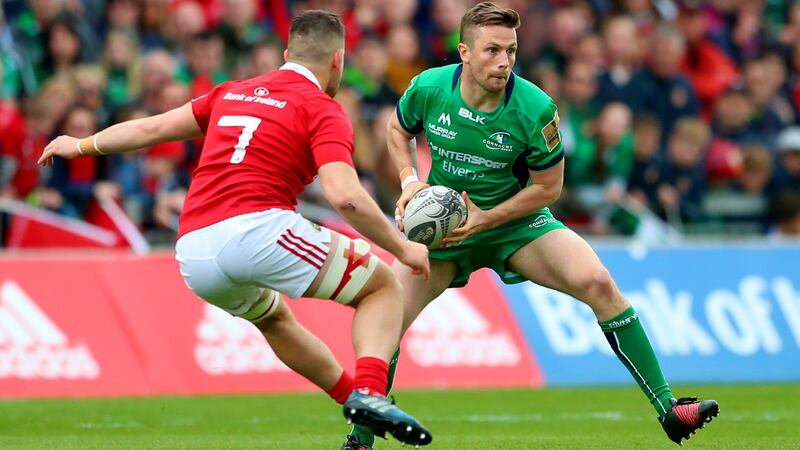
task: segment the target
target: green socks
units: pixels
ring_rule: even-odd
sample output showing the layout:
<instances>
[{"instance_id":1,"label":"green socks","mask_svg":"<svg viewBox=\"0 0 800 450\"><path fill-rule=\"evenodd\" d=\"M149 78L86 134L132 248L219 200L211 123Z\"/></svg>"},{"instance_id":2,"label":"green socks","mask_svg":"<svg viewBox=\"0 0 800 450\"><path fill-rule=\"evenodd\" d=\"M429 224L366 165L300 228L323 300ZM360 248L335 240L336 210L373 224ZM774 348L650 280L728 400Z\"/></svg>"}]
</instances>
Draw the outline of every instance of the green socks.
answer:
<instances>
[{"instance_id":1,"label":"green socks","mask_svg":"<svg viewBox=\"0 0 800 450\"><path fill-rule=\"evenodd\" d=\"M665 415L672 407L669 401L673 396L663 374L653 349L638 316L632 306L610 320L598 322L612 349L634 378L653 406L660 417Z\"/></svg>"},{"instance_id":2,"label":"green socks","mask_svg":"<svg viewBox=\"0 0 800 450\"><path fill-rule=\"evenodd\" d=\"M375 436L369 428L356 425L354 425L351 430L350 434L358 437L360 443L372 447L374 444ZM388 382L386 391L388 396L388 394L392 387L400 352L399 348L392 357L389 363Z\"/></svg>"}]
</instances>

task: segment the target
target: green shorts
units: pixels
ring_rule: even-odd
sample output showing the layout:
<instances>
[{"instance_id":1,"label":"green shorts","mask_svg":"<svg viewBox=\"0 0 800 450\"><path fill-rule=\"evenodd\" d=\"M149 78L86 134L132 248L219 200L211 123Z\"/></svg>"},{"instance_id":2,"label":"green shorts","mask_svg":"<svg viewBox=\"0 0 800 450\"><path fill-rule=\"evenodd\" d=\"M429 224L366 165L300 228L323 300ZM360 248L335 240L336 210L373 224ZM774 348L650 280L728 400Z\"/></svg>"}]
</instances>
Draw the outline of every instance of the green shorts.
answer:
<instances>
[{"instance_id":1,"label":"green shorts","mask_svg":"<svg viewBox=\"0 0 800 450\"><path fill-rule=\"evenodd\" d=\"M465 241L461 245L445 249L429 250L430 259L452 261L457 265L457 270L450 287L460 287L466 285L472 272L484 267L488 267L495 271L506 284L518 283L528 280L510 269L507 262L510 256L522 247L548 232L557 229L568 228L553 216L547 207L526 217L504 224L497 228L480 233Z\"/></svg>"}]
</instances>

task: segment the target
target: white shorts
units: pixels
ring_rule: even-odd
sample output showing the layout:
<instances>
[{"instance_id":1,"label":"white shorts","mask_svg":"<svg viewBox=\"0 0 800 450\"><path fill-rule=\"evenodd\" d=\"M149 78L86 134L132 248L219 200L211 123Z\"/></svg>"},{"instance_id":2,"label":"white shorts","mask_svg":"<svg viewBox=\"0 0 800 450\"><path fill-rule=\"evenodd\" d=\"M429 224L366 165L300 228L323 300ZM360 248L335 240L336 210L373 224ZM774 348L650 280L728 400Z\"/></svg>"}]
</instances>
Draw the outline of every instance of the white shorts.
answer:
<instances>
[{"instance_id":1,"label":"white shorts","mask_svg":"<svg viewBox=\"0 0 800 450\"><path fill-rule=\"evenodd\" d=\"M266 211L239 215L183 235L176 244L176 258L180 264L180 270L188 287L205 300L235 315L244 314L259 298L266 287L294 298L302 296L310 286L322 267L330 250L331 231L309 221L294 211L271 209Z\"/></svg>"}]
</instances>

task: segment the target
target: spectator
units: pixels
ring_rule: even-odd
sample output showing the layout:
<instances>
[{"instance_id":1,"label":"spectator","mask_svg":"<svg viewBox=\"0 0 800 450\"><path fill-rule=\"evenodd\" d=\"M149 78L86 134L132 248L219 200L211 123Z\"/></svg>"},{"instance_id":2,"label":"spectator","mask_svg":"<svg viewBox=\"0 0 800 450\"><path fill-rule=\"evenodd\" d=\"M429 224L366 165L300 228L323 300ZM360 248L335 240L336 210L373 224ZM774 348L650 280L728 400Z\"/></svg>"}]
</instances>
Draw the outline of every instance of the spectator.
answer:
<instances>
[{"instance_id":1,"label":"spectator","mask_svg":"<svg viewBox=\"0 0 800 450\"><path fill-rule=\"evenodd\" d=\"M163 0L141 0L141 8L139 32L142 50L146 52L158 48L164 47L166 41L163 32L168 17L167 10L167 2Z\"/></svg>"},{"instance_id":2,"label":"spectator","mask_svg":"<svg viewBox=\"0 0 800 450\"><path fill-rule=\"evenodd\" d=\"M193 36L186 51L186 63L179 69L176 78L189 86L192 97L196 97L207 93L217 84L227 81L229 77L223 66L223 55L224 49L222 40L219 35L209 32L203 32Z\"/></svg>"},{"instance_id":3,"label":"spectator","mask_svg":"<svg viewBox=\"0 0 800 450\"><path fill-rule=\"evenodd\" d=\"M251 51L249 57L243 60L234 68L230 74L232 79L244 79L262 75L278 68L284 63L283 58L283 53L281 45L273 40L269 40L256 44Z\"/></svg>"},{"instance_id":4,"label":"spectator","mask_svg":"<svg viewBox=\"0 0 800 450\"><path fill-rule=\"evenodd\" d=\"M49 134L53 133L58 123L60 123L72 106L76 104L78 96L77 88L72 77L65 75L49 79L42 87L34 100L42 110L43 115L42 119L44 122L41 128L43 134Z\"/></svg>"},{"instance_id":5,"label":"spectator","mask_svg":"<svg viewBox=\"0 0 800 450\"><path fill-rule=\"evenodd\" d=\"M398 25L390 29L387 38L387 44L388 62L386 68L386 82L396 97L399 98L408 86L412 78L425 69L420 54L418 37L414 29L409 25Z\"/></svg>"},{"instance_id":6,"label":"spectator","mask_svg":"<svg viewBox=\"0 0 800 450\"><path fill-rule=\"evenodd\" d=\"M140 19L141 4L133 0L109 0L106 6L106 27L110 30L117 30L135 35L138 31L138 27Z\"/></svg>"},{"instance_id":7,"label":"spectator","mask_svg":"<svg viewBox=\"0 0 800 450\"><path fill-rule=\"evenodd\" d=\"M548 37L550 40L536 60L540 63L545 63L550 65L559 71L563 71L566 66L568 59L573 52L578 39L586 32L589 26L575 8L568 7L566 8L558 9L554 11L548 22Z\"/></svg>"},{"instance_id":8,"label":"spectator","mask_svg":"<svg viewBox=\"0 0 800 450\"><path fill-rule=\"evenodd\" d=\"M796 239L800 237L800 194L796 191L785 191L778 194L773 200L771 204L771 213L775 226L772 234L777 237L790 238Z\"/></svg>"},{"instance_id":9,"label":"spectator","mask_svg":"<svg viewBox=\"0 0 800 450\"><path fill-rule=\"evenodd\" d=\"M579 38L576 42L572 60L577 61L584 62L590 65L595 73L598 73L605 68L606 58L603 40L596 34L585 34Z\"/></svg>"},{"instance_id":10,"label":"spectator","mask_svg":"<svg viewBox=\"0 0 800 450\"><path fill-rule=\"evenodd\" d=\"M31 163L36 159L35 148L25 118L14 103L0 98L0 199L7 198L23 200L36 188L38 181L38 167Z\"/></svg>"},{"instance_id":11,"label":"spectator","mask_svg":"<svg viewBox=\"0 0 800 450\"><path fill-rule=\"evenodd\" d=\"M185 0L174 4L171 8L168 21L166 26L165 35L171 47L180 51L184 51L188 46L192 37L206 29L206 19L202 8L199 3L193 0Z\"/></svg>"},{"instance_id":12,"label":"spectator","mask_svg":"<svg viewBox=\"0 0 800 450\"><path fill-rule=\"evenodd\" d=\"M225 68L228 69L236 66L243 59L247 58L252 48L267 37L265 28L258 23L257 16L257 4L255 0L223 0L222 18L218 28L221 37L224 44Z\"/></svg>"},{"instance_id":13,"label":"spectator","mask_svg":"<svg viewBox=\"0 0 800 450\"><path fill-rule=\"evenodd\" d=\"M54 75L64 75L75 65L81 60L80 50L82 44L77 29L71 20L63 19L57 19L51 23L49 27L43 32L42 39L45 45L45 51L44 58L41 65L37 67L39 69L37 75L40 83Z\"/></svg>"},{"instance_id":14,"label":"spectator","mask_svg":"<svg viewBox=\"0 0 800 450\"><path fill-rule=\"evenodd\" d=\"M128 32L117 30L111 30L106 37L106 42L101 63L106 73L107 79L105 97L109 109L115 109L137 98L141 91L141 68L139 56L139 49L133 36Z\"/></svg>"},{"instance_id":15,"label":"spectator","mask_svg":"<svg viewBox=\"0 0 800 450\"><path fill-rule=\"evenodd\" d=\"M791 190L800 192L800 127L794 126L783 130L777 139L777 145L779 153L778 157L777 184L779 190Z\"/></svg>"},{"instance_id":16,"label":"spectator","mask_svg":"<svg viewBox=\"0 0 800 450\"><path fill-rule=\"evenodd\" d=\"M713 121L715 137L738 144L757 143L761 141L761 138L751 126L751 118L753 114L753 107L751 101L741 88L733 88L721 96L716 102L715 113Z\"/></svg>"},{"instance_id":17,"label":"spectator","mask_svg":"<svg viewBox=\"0 0 800 450\"><path fill-rule=\"evenodd\" d=\"M679 225L685 222L697 222L703 218L702 201L705 190L705 179L702 158L711 136L708 126L700 120L695 118L682 118L677 121L668 141L665 165L663 165L656 194L657 200L657 213L674 225Z\"/></svg>"},{"instance_id":18,"label":"spectator","mask_svg":"<svg viewBox=\"0 0 800 450\"><path fill-rule=\"evenodd\" d=\"M27 2L27 8L12 20L12 33L19 49L19 54L23 58L28 70L36 73L36 77L32 80L34 84L30 90L33 91L46 80L41 77L48 75L40 69L45 59L47 44L42 38L43 32L48 29L62 12L62 5L58 2L50 0L34 0Z\"/></svg>"},{"instance_id":19,"label":"spectator","mask_svg":"<svg viewBox=\"0 0 800 450\"><path fill-rule=\"evenodd\" d=\"M598 234L607 234L609 230L609 223L617 205L623 198L632 166L633 150L633 136L631 132L632 113L627 106L621 103L610 103L603 108L594 128L594 139L584 141L576 148L567 165L570 183L577 199L583 210L594 212L594 222L591 230Z\"/></svg>"},{"instance_id":20,"label":"spectator","mask_svg":"<svg viewBox=\"0 0 800 450\"><path fill-rule=\"evenodd\" d=\"M352 88L340 89L335 99L340 103L350 119L354 132L354 152L353 157L356 169L362 177L371 179L375 169L375 157L376 153L373 148L373 143L369 131L368 122L359 103L360 93ZM377 105L373 114L377 114L378 107Z\"/></svg>"},{"instance_id":21,"label":"spectator","mask_svg":"<svg viewBox=\"0 0 800 450\"><path fill-rule=\"evenodd\" d=\"M743 149L742 173L725 192L723 198L718 197L713 198L715 205L710 204L705 208L707 213L710 208L714 208L717 216L722 218L726 223L738 223L742 226L749 226L754 232L764 232L768 229L769 213L769 200L774 195L773 174L773 157L767 148L757 145L750 145Z\"/></svg>"},{"instance_id":22,"label":"spectator","mask_svg":"<svg viewBox=\"0 0 800 450\"><path fill-rule=\"evenodd\" d=\"M778 133L784 126L793 120L793 116L783 118L776 107L776 95L780 86L768 72L769 66L765 60L759 58L747 62L744 66L743 72L746 92L752 106L750 125L755 133L757 133L766 144L772 144Z\"/></svg>"},{"instance_id":23,"label":"spectator","mask_svg":"<svg viewBox=\"0 0 800 450\"><path fill-rule=\"evenodd\" d=\"M528 71L526 78L534 83L551 97L552 100L557 104L561 102L562 81L559 73L551 64L542 63L535 66L531 66Z\"/></svg>"},{"instance_id":24,"label":"spectator","mask_svg":"<svg viewBox=\"0 0 800 450\"><path fill-rule=\"evenodd\" d=\"M788 82L788 72L787 63L783 55L775 51L771 51L764 54L761 59L765 67L768 81L774 90L774 94L772 98L771 106L780 118L783 124L790 124L795 122L799 117L792 103L791 96L791 89Z\"/></svg>"},{"instance_id":25,"label":"spectator","mask_svg":"<svg viewBox=\"0 0 800 450\"><path fill-rule=\"evenodd\" d=\"M347 66L344 71L342 82L360 95L362 112L366 121L372 121L379 107L386 104L394 104L399 98L386 82L387 56L386 45L376 37L372 36L363 38L359 44L352 65Z\"/></svg>"},{"instance_id":26,"label":"spectator","mask_svg":"<svg viewBox=\"0 0 800 450\"><path fill-rule=\"evenodd\" d=\"M653 115L645 115L635 118L633 127L635 138L633 163L627 187L628 193L638 204L654 209L657 204L657 191L661 176L661 167L663 163L661 156L661 149L662 135L660 122Z\"/></svg>"},{"instance_id":27,"label":"spectator","mask_svg":"<svg viewBox=\"0 0 800 450\"><path fill-rule=\"evenodd\" d=\"M177 68L177 64L175 60L169 53L164 50L155 50L145 55L142 65L142 94L140 98L141 104L147 109L151 111L155 111L159 100L158 96L164 86L175 79Z\"/></svg>"},{"instance_id":28,"label":"spectator","mask_svg":"<svg viewBox=\"0 0 800 450\"><path fill-rule=\"evenodd\" d=\"M146 161L143 152L128 152L119 155L113 166L110 178L119 185L123 200L122 205L126 212L133 222L140 226L149 226L153 225L152 213L154 202L153 193L146 188ZM140 108L122 109L118 117L117 122L142 118L150 116L147 110Z\"/></svg>"},{"instance_id":29,"label":"spectator","mask_svg":"<svg viewBox=\"0 0 800 450\"><path fill-rule=\"evenodd\" d=\"M561 122L560 127L565 153L570 154L575 152L576 148L585 148L593 137L590 129L593 121L597 118L600 109L599 104L596 100L597 88L597 83L592 66L588 62L573 61L567 67L563 83L563 96L560 107Z\"/></svg>"},{"instance_id":30,"label":"spectator","mask_svg":"<svg viewBox=\"0 0 800 450\"><path fill-rule=\"evenodd\" d=\"M689 80L680 73L680 63L684 56L685 48L685 42L682 36L673 28L663 28L656 31L651 38L650 55L650 62L644 73L643 91L644 99L644 109L656 115L661 122L665 135L669 134L676 120L685 116L697 116L699 112L699 102Z\"/></svg>"},{"instance_id":31,"label":"spectator","mask_svg":"<svg viewBox=\"0 0 800 450\"><path fill-rule=\"evenodd\" d=\"M111 181L105 181L106 169L104 161L94 158L82 158L67 160L59 158L53 166L52 175L42 196L42 206L55 210L63 214L79 218L83 215L91 201L96 198L110 198L119 199L121 194L119 185ZM94 112L84 107L76 106L67 112L63 124L60 128L60 133L78 137L85 137L93 134L98 130Z\"/></svg>"},{"instance_id":32,"label":"spectator","mask_svg":"<svg viewBox=\"0 0 800 450\"><path fill-rule=\"evenodd\" d=\"M94 112L98 123L104 124L108 122L109 115L105 105L104 93L106 89L106 74L100 66L96 65L82 65L77 67L73 71L73 78L78 94L76 104L88 108Z\"/></svg>"},{"instance_id":33,"label":"spectator","mask_svg":"<svg viewBox=\"0 0 800 450\"><path fill-rule=\"evenodd\" d=\"M640 62L636 26L630 18L624 17L614 17L607 20L603 28L602 38L608 60L605 68L600 71L598 77L598 95L601 103L622 102L635 113L641 112L644 108L643 99L643 76L639 69Z\"/></svg>"},{"instance_id":34,"label":"spectator","mask_svg":"<svg viewBox=\"0 0 800 450\"><path fill-rule=\"evenodd\" d=\"M641 35L647 35L653 32L656 28L658 24L658 17L654 8L654 2L646 0L624 0L620 2L623 14L630 18L636 26L637 32Z\"/></svg>"},{"instance_id":35,"label":"spectator","mask_svg":"<svg viewBox=\"0 0 800 450\"><path fill-rule=\"evenodd\" d=\"M707 18L699 3L688 2L682 7L678 20L678 25L687 42L687 49L681 63L681 71L689 78L701 104L704 118L710 119L716 99L730 86L738 81L739 73L734 63L707 35Z\"/></svg>"},{"instance_id":36,"label":"spectator","mask_svg":"<svg viewBox=\"0 0 800 450\"><path fill-rule=\"evenodd\" d=\"M431 15L434 27L430 34L424 37L428 43L426 55L429 67L460 62L457 47L460 38L459 34L461 19L467 8L466 2L462 0L432 0L431 9Z\"/></svg>"},{"instance_id":37,"label":"spectator","mask_svg":"<svg viewBox=\"0 0 800 450\"><path fill-rule=\"evenodd\" d=\"M383 0L382 8L384 12L386 21L390 30L396 27L409 26L413 25L414 16L417 14L419 6L419 0Z\"/></svg>"}]
</instances>

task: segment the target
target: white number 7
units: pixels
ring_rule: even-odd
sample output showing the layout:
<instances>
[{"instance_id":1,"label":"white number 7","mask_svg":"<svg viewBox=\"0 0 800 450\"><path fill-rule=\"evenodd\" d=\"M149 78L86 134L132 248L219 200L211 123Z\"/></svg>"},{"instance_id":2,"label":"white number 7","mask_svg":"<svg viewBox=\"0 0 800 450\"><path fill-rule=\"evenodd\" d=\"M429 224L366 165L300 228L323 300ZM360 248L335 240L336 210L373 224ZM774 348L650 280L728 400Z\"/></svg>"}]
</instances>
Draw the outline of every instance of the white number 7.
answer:
<instances>
[{"instance_id":1,"label":"white number 7","mask_svg":"<svg viewBox=\"0 0 800 450\"><path fill-rule=\"evenodd\" d=\"M224 127L243 127L237 143L234 147L234 152L231 157L230 163L235 164L240 164L243 160L249 143L252 138L254 133L262 121L260 118L249 116L221 116L217 125Z\"/></svg>"}]
</instances>

